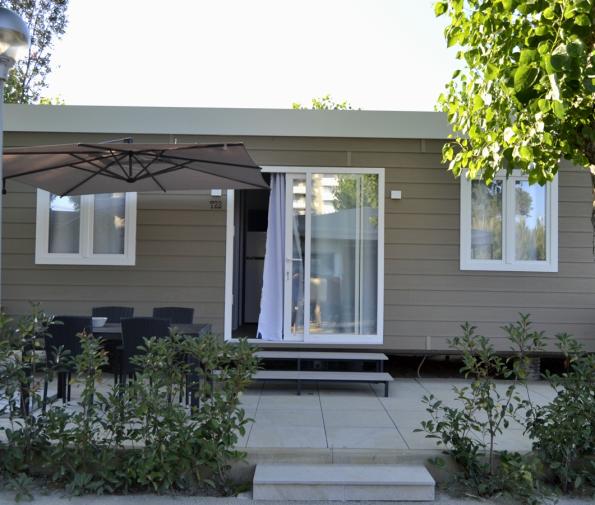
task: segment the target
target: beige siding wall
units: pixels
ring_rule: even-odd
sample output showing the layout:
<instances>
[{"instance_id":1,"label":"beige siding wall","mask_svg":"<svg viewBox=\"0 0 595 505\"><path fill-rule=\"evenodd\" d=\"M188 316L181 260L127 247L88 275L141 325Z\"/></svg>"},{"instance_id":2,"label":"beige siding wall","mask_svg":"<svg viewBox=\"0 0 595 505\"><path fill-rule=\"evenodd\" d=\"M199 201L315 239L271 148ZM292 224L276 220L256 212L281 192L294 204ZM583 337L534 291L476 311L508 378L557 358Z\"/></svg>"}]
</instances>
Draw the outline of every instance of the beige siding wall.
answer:
<instances>
[{"instance_id":1,"label":"beige siding wall","mask_svg":"<svg viewBox=\"0 0 595 505\"><path fill-rule=\"evenodd\" d=\"M420 140L253 138L226 138L244 141L259 165L386 167L386 194L392 189L402 189L403 199L397 202L386 198L385 241L385 322L384 347L388 350L424 350L429 335L432 350L447 348L447 339L459 333L459 324L468 319L500 347L505 348L500 326L515 319L518 312L529 312L537 327L551 333L569 331L595 350L595 265L592 252L591 203L590 180L585 172L565 165L560 176L559 221L559 273L460 272L459 267L459 185L440 163L440 142ZM55 312L88 313L92 305L132 303L140 316L159 303L195 306L200 320L212 322L216 331L222 331L223 317L225 246L225 212L209 209L209 195L141 195L138 202L137 264L133 267L67 267L34 265L35 194L24 186L11 184L4 205L3 301L9 312L25 312L28 300L41 301L47 309ZM8 134L7 145L16 145L103 140L117 135L24 135ZM135 141L200 141L223 140L217 137L170 136L135 136Z\"/></svg>"}]
</instances>

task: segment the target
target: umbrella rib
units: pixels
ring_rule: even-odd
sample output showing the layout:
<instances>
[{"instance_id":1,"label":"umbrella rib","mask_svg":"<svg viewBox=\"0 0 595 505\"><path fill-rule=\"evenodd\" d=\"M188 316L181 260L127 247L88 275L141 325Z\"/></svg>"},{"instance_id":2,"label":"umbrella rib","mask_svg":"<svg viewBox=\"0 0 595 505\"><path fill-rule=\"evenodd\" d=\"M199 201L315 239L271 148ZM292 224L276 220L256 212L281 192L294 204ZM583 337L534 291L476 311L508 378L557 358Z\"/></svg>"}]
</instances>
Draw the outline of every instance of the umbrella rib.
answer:
<instances>
[{"instance_id":1,"label":"umbrella rib","mask_svg":"<svg viewBox=\"0 0 595 505\"><path fill-rule=\"evenodd\" d=\"M150 173L147 169L147 175L137 178L140 179L144 179L150 176L151 177L163 175L169 173L185 168L189 165L195 161L193 160L187 160L177 164L175 164L170 161L164 160L172 166L162 169L156 172Z\"/></svg>"},{"instance_id":2,"label":"umbrella rib","mask_svg":"<svg viewBox=\"0 0 595 505\"><path fill-rule=\"evenodd\" d=\"M141 180L145 178L139 176L144 172L146 172L161 189L164 193L167 190L163 186L149 170L149 166L157 160L158 156L156 156L145 166L140 159L133 155L138 164L144 169L136 176L135 180Z\"/></svg>"},{"instance_id":3,"label":"umbrella rib","mask_svg":"<svg viewBox=\"0 0 595 505\"><path fill-rule=\"evenodd\" d=\"M149 173L150 175L148 168L155 162L159 159L160 155L156 154L152 154L153 157L151 159L147 164L148 165L144 165L142 160L135 155L137 154L132 154L132 156L136 161L142 168L142 170L135 176L135 180L138 180L140 175L145 172Z\"/></svg>"},{"instance_id":4,"label":"umbrella rib","mask_svg":"<svg viewBox=\"0 0 595 505\"><path fill-rule=\"evenodd\" d=\"M76 158L81 160L81 162L86 162L100 170L104 170L104 174L103 172L102 175L109 177L115 178L119 180L124 180L124 178L119 175L108 170L110 168L116 164L112 161L105 166L98 164L93 160L87 161L73 154L72 156ZM79 167L71 167L73 168L91 173L96 173L93 171L85 168ZM100 159L106 159L105 157Z\"/></svg>"},{"instance_id":5,"label":"umbrella rib","mask_svg":"<svg viewBox=\"0 0 595 505\"><path fill-rule=\"evenodd\" d=\"M60 196L66 196L73 191L89 181L91 179L99 175L103 175L103 172L107 170L107 166L106 168L100 170L94 173L82 181L78 183L72 187L67 191L61 194Z\"/></svg>"},{"instance_id":6,"label":"umbrella rib","mask_svg":"<svg viewBox=\"0 0 595 505\"><path fill-rule=\"evenodd\" d=\"M174 164L173 162L169 161L172 165L172 166L163 169L158 172L155 172L154 175L161 175L187 167L187 168L191 168L187 165L189 165L196 162L201 163L206 163L216 165L227 166L232 167L247 168L260 169L260 167L251 165L240 164L229 162L223 162L199 159L194 159L190 160L186 160L178 164ZM178 159L178 158L167 156L163 156L162 159L166 162L168 157L174 160ZM210 174L216 176L219 174L213 173ZM206 174L211 172L205 171Z\"/></svg>"},{"instance_id":7,"label":"umbrella rib","mask_svg":"<svg viewBox=\"0 0 595 505\"><path fill-rule=\"evenodd\" d=\"M120 168L124 174L124 178L127 180L131 179L131 175L128 174L125 168L121 163L120 160L120 156L123 160L129 153L124 152L118 156L117 157L114 151L115 150L109 150L110 154L113 158L115 162Z\"/></svg>"}]
</instances>

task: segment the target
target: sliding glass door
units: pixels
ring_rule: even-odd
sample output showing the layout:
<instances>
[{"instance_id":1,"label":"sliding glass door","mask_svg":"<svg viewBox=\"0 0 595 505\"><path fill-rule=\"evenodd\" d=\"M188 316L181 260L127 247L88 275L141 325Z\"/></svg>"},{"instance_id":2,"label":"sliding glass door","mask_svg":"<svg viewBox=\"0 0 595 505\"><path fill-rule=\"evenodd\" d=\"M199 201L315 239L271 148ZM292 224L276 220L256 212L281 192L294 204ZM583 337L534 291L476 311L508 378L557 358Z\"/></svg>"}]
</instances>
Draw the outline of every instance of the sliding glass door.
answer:
<instances>
[{"instance_id":1,"label":"sliding glass door","mask_svg":"<svg viewBox=\"0 0 595 505\"><path fill-rule=\"evenodd\" d=\"M381 342L381 298L382 227L380 173L335 172L331 170L287 175L286 202L284 340L311 342Z\"/></svg>"}]
</instances>

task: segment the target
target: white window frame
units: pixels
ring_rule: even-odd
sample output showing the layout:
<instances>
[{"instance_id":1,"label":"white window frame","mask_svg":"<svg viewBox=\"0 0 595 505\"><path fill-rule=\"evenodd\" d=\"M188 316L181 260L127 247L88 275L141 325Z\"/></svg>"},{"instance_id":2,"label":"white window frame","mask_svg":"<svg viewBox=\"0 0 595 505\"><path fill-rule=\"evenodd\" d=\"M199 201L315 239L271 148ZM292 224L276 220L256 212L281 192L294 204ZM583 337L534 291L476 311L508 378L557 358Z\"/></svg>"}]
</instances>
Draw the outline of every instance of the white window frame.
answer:
<instances>
[{"instance_id":1,"label":"white window frame","mask_svg":"<svg viewBox=\"0 0 595 505\"><path fill-rule=\"evenodd\" d=\"M49 228L50 206L50 193L44 190L38 189L37 194L35 264L81 265L117 265L128 266L135 265L136 252L137 193L126 193L125 212L124 254L101 254L93 253L93 243L94 195L81 195L80 216L79 253L49 253Z\"/></svg>"},{"instance_id":2,"label":"white window frame","mask_svg":"<svg viewBox=\"0 0 595 505\"><path fill-rule=\"evenodd\" d=\"M497 174L495 179L503 181L502 217L503 221L502 226L502 259L487 260L483 259L472 259L471 254L471 207L472 203L471 182L467 177L461 175L460 192L460 270L508 271L549 272L558 272L558 177L546 185L546 200L545 204L546 218L546 261L523 261L515 259L514 227L515 213L515 193L514 189L516 181L527 181L528 177L516 171L507 177L505 171Z\"/></svg>"},{"instance_id":3,"label":"white window frame","mask_svg":"<svg viewBox=\"0 0 595 505\"><path fill-rule=\"evenodd\" d=\"M357 167L314 167L292 166L262 166L262 173L271 173L302 174L309 178L313 173L334 174L378 174L379 193L378 210L378 258L377 313L377 324L376 335L319 335L317 339L305 339L301 341L286 339L273 343L295 346L306 346L336 344L353 344L382 345L384 333L384 256L385 232L384 227L385 211L385 168ZM235 341L232 336L233 274L234 211L234 190L227 190L227 204L226 263L225 294L224 337L225 341ZM247 341L255 343L262 343L262 340L252 338Z\"/></svg>"}]
</instances>

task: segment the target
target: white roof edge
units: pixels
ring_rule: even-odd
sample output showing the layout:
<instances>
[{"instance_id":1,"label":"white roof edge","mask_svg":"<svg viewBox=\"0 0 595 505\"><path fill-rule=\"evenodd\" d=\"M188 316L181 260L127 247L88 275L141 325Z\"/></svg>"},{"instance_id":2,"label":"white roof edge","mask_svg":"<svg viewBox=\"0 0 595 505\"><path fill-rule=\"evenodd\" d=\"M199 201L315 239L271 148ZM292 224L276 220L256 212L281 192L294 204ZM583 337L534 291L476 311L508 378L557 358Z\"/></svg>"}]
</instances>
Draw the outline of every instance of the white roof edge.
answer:
<instances>
[{"instance_id":1,"label":"white roof edge","mask_svg":"<svg viewBox=\"0 0 595 505\"><path fill-rule=\"evenodd\" d=\"M393 111L322 111L304 110L229 108L181 108L157 107L88 106L23 105L7 104L4 109L5 132L56 132L140 134L218 135L377 138L410 138L445 139L451 130L443 114L435 112Z\"/></svg>"}]
</instances>

